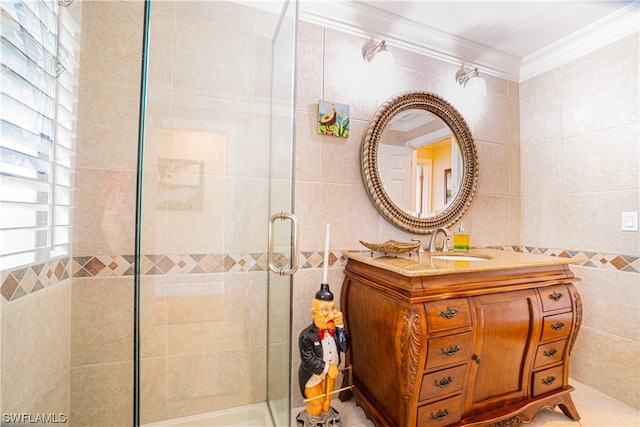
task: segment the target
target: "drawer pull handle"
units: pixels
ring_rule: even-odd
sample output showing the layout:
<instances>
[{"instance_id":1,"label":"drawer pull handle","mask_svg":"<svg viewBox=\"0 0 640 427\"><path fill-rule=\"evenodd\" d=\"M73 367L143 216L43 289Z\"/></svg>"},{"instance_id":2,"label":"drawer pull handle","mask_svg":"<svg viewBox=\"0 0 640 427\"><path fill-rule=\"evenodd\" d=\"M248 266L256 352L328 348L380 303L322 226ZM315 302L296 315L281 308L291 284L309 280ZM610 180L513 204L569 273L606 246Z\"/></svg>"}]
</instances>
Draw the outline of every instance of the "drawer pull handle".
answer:
<instances>
[{"instance_id":1,"label":"drawer pull handle","mask_svg":"<svg viewBox=\"0 0 640 427\"><path fill-rule=\"evenodd\" d=\"M553 376L549 376L546 378L541 380L541 382L545 385L550 385L557 379Z\"/></svg>"},{"instance_id":2,"label":"drawer pull handle","mask_svg":"<svg viewBox=\"0 0 640 427\"><path fill-rule=\"evenodd\" d=\"M441 388L444 388L448 386L453 382L453 378L449 376L450 377L443 378L438 381L439 380L434 381L434 386Z\"/></svg>"},{"instance_id":3,"label":"drawer pull handle","mask_svg":"<svg viewBox=\"0 0 640 427\"><path fill-rule=\"evenodd\" d=\"M558 321L550 326L553 330L558 331L564 328L565 324L562 322Z\"/></svg>"},{"instance_id":4,"label":"drawer pull handle","mask_svg":"<svg viewBox=\"0 0 640 427\"><path fill-rule=\"evenodd\" d=\"M434 420L441 420L447 417L450 413L451 412L447 409L441 410L443 409L439 409L435 414L433 413L432 412L430 418Z\"/></svg>"},{"instance_id":5,"label":"drawer pull handle","mask_svg":"<svg viewBox=\"0 0 640 427\"><path fill-rule=\"evenodd\" d=\"M552 348L547 351L545 351L544 350L543 355L547 357L552 357L557 354L557 350L554 348Z\"/></svg>"},{"instance_id":6,"label":"drawer pull handle","mask_svg":"<svg viewBox=\"0 0 640 427\"><path fill-rule=\"evenodd\" d=\"M444 348L440 350L440 353L447 356L451 356L456 354L457 353L461 350L461 347L456 345L450 345L448 348L444 349Z\"/></svg>"},{"instance_id":7,"label":"drawer pull handle","mask_svg":"<svg viewBox=\"0 0 640 427\"><path fill-rule=\"evenodd\" d=\"M460 313L460 309L447 307L447 309L439 313L440 316L446 319L451 319L456 316Z\"/></svg>"},{"instance_id":8,"label":"drawer pull handle","mask_svg":"<svg viewBox=\"0 0 640 427\"><path fill-rule=\"evenodd\" d=\"M563 294L555 291L553 293L548 296L548 298L552 300L557 302L558 301L563 297Z\"/></svg>"}]
</instances>

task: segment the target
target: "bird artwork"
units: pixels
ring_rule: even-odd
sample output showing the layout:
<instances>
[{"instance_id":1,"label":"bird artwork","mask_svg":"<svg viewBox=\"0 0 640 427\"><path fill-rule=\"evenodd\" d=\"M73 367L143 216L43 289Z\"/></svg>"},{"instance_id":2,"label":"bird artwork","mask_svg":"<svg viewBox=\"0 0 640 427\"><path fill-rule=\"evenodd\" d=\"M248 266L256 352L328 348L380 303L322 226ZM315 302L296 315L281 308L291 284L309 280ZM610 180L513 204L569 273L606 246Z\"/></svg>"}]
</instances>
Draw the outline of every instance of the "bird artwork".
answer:
<instances>
[{"instance_id":1,"label":"bird artwork","mask_svg":"<svg viewBox=\"0 0 640 427\"><path fill-rule=\"evenodd\" d=\"M349 133L349 105L321 100L319 103L318 130L318 134L343 137L348 137Z\"/></svg>"}]
</instances>

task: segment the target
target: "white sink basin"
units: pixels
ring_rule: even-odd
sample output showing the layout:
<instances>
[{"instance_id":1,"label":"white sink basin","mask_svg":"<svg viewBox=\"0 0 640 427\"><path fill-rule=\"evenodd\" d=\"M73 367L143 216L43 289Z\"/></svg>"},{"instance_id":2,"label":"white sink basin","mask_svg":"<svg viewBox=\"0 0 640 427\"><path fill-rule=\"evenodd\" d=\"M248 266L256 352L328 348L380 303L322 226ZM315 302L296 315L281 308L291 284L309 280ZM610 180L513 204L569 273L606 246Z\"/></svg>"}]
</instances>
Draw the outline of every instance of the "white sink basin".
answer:
<instances>
[{"instance_id":1,"label":"white sink basin","mask_svg":"<svg viewBox=\"0 0 640 427\"><path fill-rule=\"evenodd\" d=\"M461 261L486 261L490 259L491 258L479 256L463 255L433 255L435 256L431 256L431 258L436 259L446 260Z\"/></svg>"}]
</instances>

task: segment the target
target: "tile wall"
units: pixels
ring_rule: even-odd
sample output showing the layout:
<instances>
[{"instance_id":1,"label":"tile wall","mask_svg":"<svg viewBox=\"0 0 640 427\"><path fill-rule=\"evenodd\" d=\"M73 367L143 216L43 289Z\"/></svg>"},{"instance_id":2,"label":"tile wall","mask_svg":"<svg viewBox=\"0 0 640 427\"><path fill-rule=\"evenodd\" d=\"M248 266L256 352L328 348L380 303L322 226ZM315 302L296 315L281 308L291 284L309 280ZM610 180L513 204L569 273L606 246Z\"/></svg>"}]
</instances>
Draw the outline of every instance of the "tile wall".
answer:
<instances>
[{"instance_id":1,"label":"tile wall","mask_svg":"<svg viewBox=\"0 0 640 427\"><path fill-rule=\"evenodd\" d=\"M599 253L627 254L626 260L637 259L640 252L638 232L621 232L621 212L639 211L640 170L639 161L639 38L636 34L520 84L522 183L522 245L555 247ZM576 285L584 304L583 325L574 350L570 375L580 381L638 408L640 404L640 323L640 283L637 265L635 269L615 268L599 269L574 267L575 274L584 280Z\"/></svg>"}]
</instances>

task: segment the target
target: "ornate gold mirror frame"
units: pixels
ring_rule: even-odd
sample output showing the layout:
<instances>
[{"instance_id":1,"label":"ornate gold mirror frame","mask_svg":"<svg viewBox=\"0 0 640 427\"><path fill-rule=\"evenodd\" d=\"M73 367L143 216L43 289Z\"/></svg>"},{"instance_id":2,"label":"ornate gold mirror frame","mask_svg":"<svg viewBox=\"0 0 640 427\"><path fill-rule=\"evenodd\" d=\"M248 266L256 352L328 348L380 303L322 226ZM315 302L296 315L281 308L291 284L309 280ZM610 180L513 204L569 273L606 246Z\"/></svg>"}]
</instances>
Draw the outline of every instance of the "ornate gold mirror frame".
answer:
<instances>
[{"instance_id":1,"label":"ornate gold mirror frame","mask_svg":"<svg viewBox=\"0 0 640 427\"><path fill-rule=\"evenodd\" d=\"M418 234L428 234L438 227L450 227L461 218L469 207L475 193L478 179L478 156L471 132L465 120L455 107L439 96L429 92L411 91L399 94L384 102L378 109L370 121L361 146L361 173L368 194L375 207L385 219L395 226L406 231ZM459 144L462 157L463 170L460 189L454 199L440 212L433 216L423 218L413 215L397 206L384 189L378 167L378 150L382 133L393 117L408 109L423 109L437 116L448 125Z\"/></svg>"}]
</instances>

